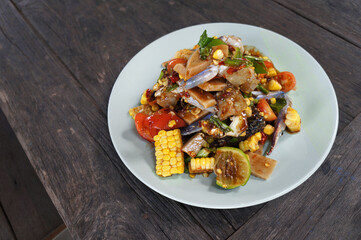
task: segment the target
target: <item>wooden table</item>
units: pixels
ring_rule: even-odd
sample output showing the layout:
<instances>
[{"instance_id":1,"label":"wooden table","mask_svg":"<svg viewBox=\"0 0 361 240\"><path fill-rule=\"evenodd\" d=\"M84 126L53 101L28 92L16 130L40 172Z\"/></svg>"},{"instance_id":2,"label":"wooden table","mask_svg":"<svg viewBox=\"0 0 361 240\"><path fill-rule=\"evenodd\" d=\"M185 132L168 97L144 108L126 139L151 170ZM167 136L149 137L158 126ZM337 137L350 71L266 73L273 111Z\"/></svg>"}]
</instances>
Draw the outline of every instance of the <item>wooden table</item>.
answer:
<instances>
[{"instance_id":1,"label":"wooden table","mask_svg":"<svg viewBox=\"0 0 361 240\"><path fill-rule=\"evenodd\" d=\"M232 1L117 1L83 0L46 1L26 0L1 0L0 5L0 105L36 172L61 216L75 239L273 239L361 239L361 148L360 144L361 122L361 80L360 76L361 42L361 1L323 1L319 0L291 1L282 0ZM109 136L107 124L107 104L111 89L120 71L135 54L149 43L167 33L187 26L210 22L233 22L249 24L266 28L284 35L302 46L318 60L329 76L336 91L340 113L340 122L336 141L328 157L318 171L303 184L291 192L275 200L252 207L230 210L212 210L188 206L171 200L152 191L133 176L124 165L114 150Z\"/></svg>"}]
</instances>

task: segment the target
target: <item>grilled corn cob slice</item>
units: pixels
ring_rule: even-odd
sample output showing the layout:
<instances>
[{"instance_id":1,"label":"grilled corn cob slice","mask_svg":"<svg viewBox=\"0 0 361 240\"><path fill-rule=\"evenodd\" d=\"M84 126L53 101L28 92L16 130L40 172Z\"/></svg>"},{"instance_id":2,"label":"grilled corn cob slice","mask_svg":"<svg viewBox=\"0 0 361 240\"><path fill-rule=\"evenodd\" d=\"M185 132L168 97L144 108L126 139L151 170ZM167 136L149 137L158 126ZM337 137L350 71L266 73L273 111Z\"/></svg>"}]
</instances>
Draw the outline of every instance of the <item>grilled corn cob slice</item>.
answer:
<instances>
[{"instance_id":1,"label":"grilled corn cob slice","mask_svg":"<svg viewBox=\"0 0 361 240\"><path fill-rule=\"evenodd\" d=\"M300 130L301 124L301 120L299 115L297 111L294 109L290 107L288 107L285 119L285 123L288 128L291 132L299 132Z\"/></svg>"},{"instance_id":2,"label":"grilled corn cob slice","mask_svg":"<svg viewBox=\"0 0 361 240\"><path fill-rule=\"evenodd\" d=\"M243 151L245 152L249 150L249 151L254 152L258 150L259 148L258 142L261 140L262 136L263 135L259 132L258 132L251 136L247 139L246 140L239 143L239 148Z\"/></svg>"},{"instance_id":3,"label":"grilled corn cob slice","mask_svg":"<svg viewBox=\"0 0 361 240\"><path fill-rule=\"evenodd\" d=\"M184 173L184 163L183 152L181 151L182 147L182 143L181 134L179 129L169 131L161 130L154 138L155 144L156 168L156 174L163 177L171 176L173 174L179 174Z\"/></svg>"},{"instance_id":4,"label":"grilled corn cob slice","mask_svg":"<svg viewBox=\"0 0 361 240\"><path fill-rule=\"evenodd\" d=\"M213 157L207 158L202 157L204 158L192 158L190 161L188 165L189 173L193 174L198 173L212 173L215 161L215 160Z\"/></svg>"}]
</instances>

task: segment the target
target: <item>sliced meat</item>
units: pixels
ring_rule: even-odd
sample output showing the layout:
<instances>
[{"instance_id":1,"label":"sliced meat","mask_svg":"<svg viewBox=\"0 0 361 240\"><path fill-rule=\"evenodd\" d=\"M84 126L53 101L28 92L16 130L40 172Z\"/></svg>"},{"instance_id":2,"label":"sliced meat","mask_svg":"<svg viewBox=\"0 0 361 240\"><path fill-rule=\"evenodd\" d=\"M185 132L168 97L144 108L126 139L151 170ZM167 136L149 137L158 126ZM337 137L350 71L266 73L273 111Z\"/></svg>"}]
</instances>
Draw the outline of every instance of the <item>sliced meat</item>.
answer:
<instances>
[{"instance_id":1,"label":"sliced meat","mask_svg":"<svg viewBox=\"0 0 361 240\"><path fill-rule=\"evenodd\" d=\"M251 174L255 176L266 180L269 178L273 171L277 163L277 161L273 159L265 157L261 155L254 153L249 152L248 154L251 167Z\"/></svg>"},{"instance_id":2,"label":"sliced meat","mask_svg":"<svg viewBox=\"0 0 361 240\"><path fill-rule=\"evenodd\" d=\"M202 147L206 146L207 144L207 143L204 139L204 134L202 133L197 133L183 145L182 151L187 153L189 156L194 157L195 157Z\"/></svg>"},{"instance_id":3,"label":"sliced meat","mask_svg":"<svg viewBox=\"0 0 361 240\"><path fill-rule=\"evenodd\" d=\"M173 68L173 70L177 72L179 75L184 76L185 76L186 72L186 68L185 65L184 65L180 63L178 64L176 64Z\"/></svg>"},{"instance_id":4,"label":"sliced meat","mask_svg":"<svg viewBox=\"0 0 361 240\"><path fill-rule=\"evenodd\" d=\"M188 79L197 74L203 71L211 64L211 60L210 59L204 60L203 61L200 57L199 49L197 49L190 57L187 62L185 78Z\"/></svg>"},{"instance_id":5,"label":"sliced meat","mask_svg":"<svg viewBox=\"0 0 361 240\"><path fill-rule=\"evenodd\" d=\"M192 113L189 111L181 111L177 112L177 115L180 117L189 125L200 119L209 113L208 111L204 110L199 110L201 111L197 114L196 115Z\"/></svg>"},{"instance_id":6,"label":"sliced meat","mask_svg":"<svg viewBox=\"0 0 361 240\"><path fill-rule=\"evenodd\" d=\"M195 87L193 88L188 90L189 95L200 103L204 108L208 108L216 105L217 103L216 99L215 98L212 94L201 89L197 87Z\"/></svg>"},{"instance_id":7,"label":"sliced meat","mask_svg":"<svg viewBox=\"0 0 361 240\"><path fill-rule=\"evenodd\" d=\"M198 87L205 91L220 91L224 90L224 89L227 85L224 79L222 78L216 78L202 84L199 84Z\"/></svg>"},{"instance_id":8,"label":"sliced meat","mask_svg":"<svg viewBox=\"0 0 361 240\"><path fill-rule=\"evenodd\" d=\"M257 86L259 84L259 80L256 78L254 70L252 67L248 67L237 70L237 71L230 74L225 72L224 76L227 80L235 86L241 86L241 90L246 92L250 92L254 90Z\"/></svg>"},{"instance_id":9,"label":"sliced meat","mask_svg":"<svg viewBox=\"0 0 361 240\"><path fill-rule=\"evenodd\" d=\"M220 119L220 120L224 120L232 116L237 116L241 115L243 110L247 108L247 106L246 102L241 93L237 88L233 87L226 87L226 89L221 92L216 93L217 99L218 112L217 114Z\"/></svg>"},{"instance_id":10,"label":"sliced meat","mask_svg":"<svg viewBox=\"0 0 361 240\"><path fill-rule=\"evenodd\" d=\"M156 97L157 104L164 108L171 108L175 106L178 101L180 97L180 94L169 92L164 92L159 95L161 96Z\"/></svg>"}]
</instances>

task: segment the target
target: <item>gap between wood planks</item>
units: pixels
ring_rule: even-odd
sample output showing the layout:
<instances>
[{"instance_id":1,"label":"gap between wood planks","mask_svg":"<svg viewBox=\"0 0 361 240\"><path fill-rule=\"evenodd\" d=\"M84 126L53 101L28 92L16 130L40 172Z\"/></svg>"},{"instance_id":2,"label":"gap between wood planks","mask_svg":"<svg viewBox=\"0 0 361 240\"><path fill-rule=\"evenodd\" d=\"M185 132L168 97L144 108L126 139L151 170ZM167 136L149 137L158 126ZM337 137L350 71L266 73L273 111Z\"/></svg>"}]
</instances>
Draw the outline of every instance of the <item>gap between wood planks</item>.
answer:
<instances>
[{"instance_id":1,"label":"gap between wood planks","mask_svg":"<svg viewBox=\"0 0 361 240\"><path fill-rule=\"evenodd\" d=\"M282 3L281 3L276 0L274 0L272 1L279 5L294 13L303 18L314 24L323 29L329 32L343 40L358 48L361 48L359 45L349 40L341 35L335 31L333 31L333 30L321 25L314 20L295 10Z\"/></svg>"},{"instance_id":2,"label":"gap between wood planks","mask_svg":"<svg viewBox=\"0 0 361 240\"><path fill-rule=\"evenodd\" d=\"M0 233L0 237L5 237L3 236L6 235L6 237L11 237L7 234L10 234L12 238L12 239L16 239L16 235L14 230L5 211L3 207L1 201L0 203L0 219L2 215L4 219L3 220L5 221L1 221L1 218L0 220L0 224L5 224L7 225L2 228L0 225L0 229L2 229L4 230L4 232ZM1 234L5 234L3 235Z\"/></svg>"},{"instance_id":3,"label":"gap between wood planks","mask_svg":"<svg viewBox=\"0 0 361 240\"><path fill-rule=\"evenodd\" d=\"M107 118L106 114L100 107L95 100L85 88L73 73L68 67L50 46L47 42L20 10L12 0L8 0L11 4L21 16L25 22L44 45L49 52L55 59L59 61L61 67L65 69L70 75L73 79L76 84L76 86L80 88L90 100L95 106L105 119ZM85 123L83 123L79 117L78 118L79 122L83 125L93 139L100 147L110 160L111 164L115 167L118 172L126 181L128 185L132 188L132 184L126 180L128 179L121 170L121 167L117 165L114 161L111 160L112 158L100 143L98 139L96 139L87 127ZM189 213L195 223L211 238L213 238L204 226L195 218L190 210L177 202L175 203L184 210ZM144 200L142 195L138 191L134 191L138 199L144 204L149 205L154 212L161 218L161 217L153 206ZM162 228L160 228L164 235L169 238L169 236L164 232ZM226 217L225 219L231 227L233 227ZM72 108L73 113L77 116L78 115L74 112Z\"/></svg>"},{"instance_id":4,"label":"gap between wood planks","mask_svg":"<svg viewBox=\"0 0 361 240\"><path fill-rule=\"evenodd\" d=\"M335 150L344 147L337 142L347 139L350 134L357 138L358 132L353 129L356 127L360 128L358 123L361 121L361 113L359 113L343 131L339 134L335 141L334 146L331 151L327 158L335 158L335 154L338 152ZM329 209L331 209L333 204L339 197L339 196L343 194L344 189L352 178L346 180L339 189L336 189L337 191L335 195L331 199L321 200L314 206L314 209L318 209L322 205L324 210L322 210L317 217L317 221L315 225L316 227L320 220L327 214ZM238 230L229 237L231 239L238 239L242 233L242 225ZM343 169L348 169L351 164L354 163L355 157L357 158L358 154L359 153L355 153L355 155L346 166L342 166ZM353 176L356 171L361 167L361 162L359 161L353 169L355 169L348 175ZM303 221L303 224L297 225L300 227L304 226L314 215L317 215L317 213L314 213ZM272 238L275 239L282 238L282 231L278 231ZM260 222L256 223L249 223L252 224L262 224L265 220L259 217ZM299 218L295 217L289 224L291 226ZM307 236L312 233L308 231L305 235L303 239L307 238ZM260 212L252 218L257 218L259 214L264 214ZM313 190L311 188L306 192L308 193ZM339 177L335 175L330 177L338 178ZM334 166L336 167L343 163L341 163ZM331 187L329 193L331 193L332 191ZM330 200L329 202L326 200Z\"/></svg>"}]
</instances>

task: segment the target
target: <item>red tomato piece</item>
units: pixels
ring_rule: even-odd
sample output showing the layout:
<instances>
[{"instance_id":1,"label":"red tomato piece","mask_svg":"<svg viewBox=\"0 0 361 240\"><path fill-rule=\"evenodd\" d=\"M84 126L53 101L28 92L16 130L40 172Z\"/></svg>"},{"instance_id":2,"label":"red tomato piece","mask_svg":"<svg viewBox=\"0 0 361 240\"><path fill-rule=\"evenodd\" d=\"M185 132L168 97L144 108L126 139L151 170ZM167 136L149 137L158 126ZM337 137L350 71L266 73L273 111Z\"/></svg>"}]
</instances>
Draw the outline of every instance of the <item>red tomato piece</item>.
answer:
<instances>
[{"instance_id":1,"label":"red tomato piece","mask_svg":"<svg viewBox=\"0 0 361 240\"><path fill-rule=\"evenodd\" d=\"M266 68L270 68L274 67L274 66L272 62L268 60L265 60L264 63L266 67Z\"/></svg>"},{"instance_id":2,"label":"red tomato piece","mask_svg":"<svg viewBox=\"0 0 361 240\"><path fill-rule=\"evenodd\" d=\"M170 130L180 128L186 126L186 123L174 113L175 112L169 109L161 109L147 119L146 121L149 121L152 127L153 128L161 130ZM176 121L175 122L175 125L174 125L170 127L168 123L172 120Z\"/></svg>"},{"instance_id":3,"label":"red tomato piece","mask_svg":"<svg viewBox=\"0 0 361 240\"><path fill-rule=\"evenodd\" d=\"M296 80L293 74L290 72L284 71L286 72L280 72L276 77L275 75L275 80L277 80L282 86L282 90L283 92L287 92L295 88L296 84Z\"/></svg>"},{"instance_id":4,"label":"red tomato piece","mask_svg":"<svg viewBox=\"0 0 361 240\"><path fill-rule=\"evenodd\" d=\"M141 137L148 141L153 142L153 136L151 136L151 134L149 126L146 126L144 125L145 121L149 116L143 113L137 113L135 116L135 125L138 132Z\"/></svg>"},{"instance_id":5,"label":"red tomato piece","mask_svg":"<svg viewBox=\"0 0 361 240\"><path fill-rule=\"evenodd\" d=\"M271 108L266 100L267 99L260 99L257 105L257 108L264 113L264 119L267 121L272 121L277 119L277 117Z\"/></svg>"},{"instance_id":6,"label":"red tomato piece","mask_svg":"<svg viewBox=\"0 0 361 240\"><path fill-rule=\"evenodd\" d=\"M175 65L181 63L181 64L185 64L187 61L186 59L180 58L176 58L172 59L168 62L167 69L168 72L172 72L171 71Z\"/></svg>"},{"instance_id":7,"label":"red tomato piece","mask_svg":"<svg viewBox=\"0 0 361 240\"><path fill-rule=\"evenodd\" d=\"M136 128L140 136L146 140L154 143L153 137L157 135L160 130L170 130L180 128L186 126L186 123L180 118L170 109L161 109L152 115L148 115L141 113L136 114L135 118L135 122ZM168 123L174 119L175 124L171 126Z\"/></svg>"}]
</instances>

